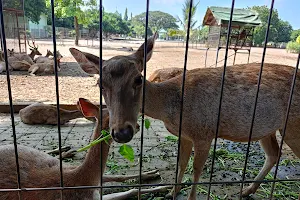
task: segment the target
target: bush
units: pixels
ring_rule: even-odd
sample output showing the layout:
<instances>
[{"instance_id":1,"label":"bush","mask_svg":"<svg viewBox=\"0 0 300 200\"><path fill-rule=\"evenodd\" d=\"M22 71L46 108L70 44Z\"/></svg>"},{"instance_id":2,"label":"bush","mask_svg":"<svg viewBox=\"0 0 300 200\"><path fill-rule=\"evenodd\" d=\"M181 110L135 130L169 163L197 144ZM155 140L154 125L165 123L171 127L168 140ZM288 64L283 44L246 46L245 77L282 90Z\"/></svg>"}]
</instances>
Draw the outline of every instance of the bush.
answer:
<instances>
[{"instance_id":1,"label":"bush","mask_svg":"<svg viewBox=\"0 0 300 200\"><path fill-rule=\"evenodd\" d=\"M290 41L289 43L288 41L287 47L287 51L293 53L300 53L300 43Z\"/></svg>"}]
</instances>

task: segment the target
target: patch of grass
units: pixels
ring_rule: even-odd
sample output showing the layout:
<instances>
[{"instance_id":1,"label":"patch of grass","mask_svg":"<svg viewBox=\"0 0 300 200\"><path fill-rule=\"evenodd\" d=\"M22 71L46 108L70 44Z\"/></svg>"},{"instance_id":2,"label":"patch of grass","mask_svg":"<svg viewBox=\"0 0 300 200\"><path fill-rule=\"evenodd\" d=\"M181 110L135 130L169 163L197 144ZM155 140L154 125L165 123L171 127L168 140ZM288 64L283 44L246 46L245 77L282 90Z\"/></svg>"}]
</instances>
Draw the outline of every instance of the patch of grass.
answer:
<instances>
[{"instance_id":1,"label":"patch of grass","mask_svg":"<svg viewBox=\"0 0 300 200\"><path fill-rule=\"evenodd\" d=\"M118 172L122 169L126 169L131 167L128 165L122 165L118 162L116 160L108 159L108 161L106 163L107 171L106 169L108 175L109 174L113 174Z\"/></svg>"}]
</instances>

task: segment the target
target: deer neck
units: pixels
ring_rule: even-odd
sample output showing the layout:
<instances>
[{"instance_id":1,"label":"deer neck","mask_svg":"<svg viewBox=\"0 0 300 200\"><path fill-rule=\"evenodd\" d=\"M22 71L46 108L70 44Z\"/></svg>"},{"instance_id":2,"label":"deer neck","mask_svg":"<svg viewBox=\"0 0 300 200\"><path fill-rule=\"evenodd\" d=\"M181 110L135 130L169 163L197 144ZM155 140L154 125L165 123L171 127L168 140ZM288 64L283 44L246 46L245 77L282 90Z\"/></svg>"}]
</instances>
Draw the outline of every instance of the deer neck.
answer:
<instances>
[{"instance_id":1,"label":"deer neck","mask_svg":"<svg viewBox=\"0 0 300 200\"><path fill-rule=\"evenodd\" d=\"M145 113L146 115L155 119L166 119L169 114L168 113L170 109L167 109L171 106L175 106L176 105L171 105L171 103L176 101L176 95L177 87L171 82L151 83L153 82L146 81L145 98Z\"/></svg>"},{"instance_id":2,"label":"deer neck","mask_svg":"<svg viewBox=\"0 0 300 200\"><path fill-rule=\"evenodd\" d=\"M29 54L29 56L33 61L34 59L34 58L36 54L35 55L34 51L30 51L32 52Z\"/></svg>"},{"instance_id":3,"label":"deer neck","mask_svg":"<svg viewBox=\"0 0 300 200\"><path fill-rule=\"evenodd\" d=\"M68 121L74 119L78 118L83 117L83 113L82 115L81 111L77 110L71 111L65 110L65 111L61 113L61 116L62 120Z\"/></svg>"},{"instance_id":4,"label":"deer neck","mask_svg":"<svg viewBox=\"0 0 300 200\"><path fill-rule=\"evenodd\" d=\"M100 161L101 153L102 151L102 174L104 172L108 156L109 148L109 144L113 141L111 140L110 140L107 145L104 141L90 148L85 157L83 164L78 167L68 175L72 176L76 179L76 183L84 185L97 185L100 183L101 171ZM97 139L100 135L100 125L98 121L97 120L96 124L92 138L92 140L93 140ZM105 121L105 119L102 120Z\"/></svg>"}]
</instances>

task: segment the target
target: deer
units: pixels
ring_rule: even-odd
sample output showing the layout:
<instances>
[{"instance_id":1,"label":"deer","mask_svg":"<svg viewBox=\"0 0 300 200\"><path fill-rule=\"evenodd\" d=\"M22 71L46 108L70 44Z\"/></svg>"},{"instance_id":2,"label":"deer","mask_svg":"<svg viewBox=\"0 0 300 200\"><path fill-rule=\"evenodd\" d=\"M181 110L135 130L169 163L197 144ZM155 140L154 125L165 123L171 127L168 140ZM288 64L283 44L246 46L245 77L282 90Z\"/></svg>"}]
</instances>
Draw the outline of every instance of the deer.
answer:
<instances>
[{"instance_id":1,"label":"deer","mask_svg":"<svg viewBox=\"0 0 300 200\"><path fill-rule=\"evenodd\" d=\"M17 58L20 61L25 61L32 65L34 64L34 57L37 55L42 55L38 49L38 44L36 47L35 42L32 38L32 42L33 46L32 47L29 43L29 40L27 40L28 46L31 48L29 48L31 52L29 53L31 54L19 53L14 53L13 56ZM14 51L13 48L12 51Z\"/></svg>"},{"instance_id":2,"label":"deer","mask_svg":"<svg viewBox=\"0 0 300 200\"><path fill-rule=\"evenodd\" d=\"M182 74L184 70L183 68L179 68L173 67L175 68L167 68L159 69L155 70L147 80L151 82L161 82L165 81Z\"/></svg>"},{"instance_id":3,"label":"deer","mask_svg":"<svg viewBox=\"0 0 300 200\"><path fill-rule=\"evenodd\" d=\"M41 63L49 61L50 58L48 57L53 56L53 53L49 50L47 48L47 52L45 56L40 56L36 58L35 58L34 62L37 63Z\"/></svg>"},{"instance_id":4,"label":"deer","mask_svg":"<svg viewBox=\"0 0 300 200\"><path fill-rule=\"evenodd\" d=\"M60 187L60 165L59 159L55 158L48 154L26 146L18 145L20 176L21 184L22 188L55 187ZM113 140L111 138L109 141L100 143L94 146L89 149L82 164L78 166L71 166L64 163L63 169L64 187L82 186L98 186L100 183L100 177L104 172L109 151L109 147ZM0 189L6 189L17 188L16 170L15 154L13 145L2 145L0 148ZM95 118L96 124L92 138L95 139L99 138L101 135L100 131L99 108L86 99L80 98L77 105L85 117ZM72 190L63 190L63 199L68 200L96 200L100 199L100 195L97 189L76 189ZM48 200L53 200L60 199L60 190L37 190L22 192L22 199L27 200L39 199ZM104 195L103 199L111 200L120 199L124 199L137 194L137 190L133 189L126 192ZM139 175L119 176L103 175L103 182L120 182L139 177ZM0 199L4 199L15 200L19 199L17 192L0 192ZM103 115L102 126L103 130L108 130L109 126L109 116L107 110L103 108L102 117ZM157 170L148 172L142 174L143 179L157 177ZM158 192L165 191L166 187L159 187L145 190L141 192ZM101 172L100 157L102 158L102 170Z\"/></svg>"},{"instance_id":5,"label":"deer","mask_svg":"<svg viewBox=\"0 0 300 200\"><path fill-rule=\"evenodd\" d=\"M55 65L54 67L55 62L54 59L49 59L48 61L31 64L25 61L21 61L15 62L12 63L14 69L17 66L21 66L23 70L24 69L27 69L29 74L29 75L34 76L37 74L54 74L55 70L54 69ZM60 65L60 60L63 56L61 55L59 51L57 51L57 56L56 60L58 69L59 72L61 70Z\"/></svg>"},{"instance_id":6,"label":"deer","mask_svg":"<svg viewBox=\"0 0 300 200\"><path fill-rule=\"evenodd\" d=\"M23 123L32 125L37 124L53 125L57 125L57 107L52 105L48 105L41 102L37 102L27 106L19 111L20 118ZM84 116L80 110L68 110L60 108L60 124L62 125L68 122L73 119L80 118L84 117ZM93 120L93 118L90 119Z\"/></svg>"},{"instance_id":7,"label":"deer","mask_svg":"<svg viewBox=\"0 0 300 200\"><path fill-rule=\"evenodd\" d=\"M144 114L155 119L162 120L168 131L178 137L179 131L181 104L181 95L183 74L166 81L158 83L153 83L147 80L145 82L142 75L144 59L148 62L152 56L157 32L151 37L147 39L147 50L144 43L134 53L124 56L115 56L107 60L102 60L102 93L109 111L110 122L109 120L110 134L115 142L124 143L131 141L135 133L135 124L142 106L142 87L145 83L145 94ZM193 182L198 182L205 163L208 157L211 144L216 135L220 91L223 68L199 68L187 71L186 76L182 117L181 141L179 163L178 183L181 183L186 167L194 147ZM265 153L265 162L259 173L255 178L256 182L263 179L276 163L279 153L279 147L276 137L276 130L282 135L293 74L294 67L269 63L264 63L261 89L259 94L251 141L259 141L261 146ZM248 142L256 92L258 75L261 63L250 63L231 66L227 66L219 128L218 137L236 142ZM300 158L300 74L298 73L284 141L289 146L296 156ZM261 183L255 182L242 189L242 196L247 196L256 192ZM94 64L95 70L99 65L99 57L86 52L80 52L89 62ZM188 200L196 200L196 185L192 185ZM175 196L181 189L181 185L174 187L167 197Z\"/></svg>"}]
</instances>

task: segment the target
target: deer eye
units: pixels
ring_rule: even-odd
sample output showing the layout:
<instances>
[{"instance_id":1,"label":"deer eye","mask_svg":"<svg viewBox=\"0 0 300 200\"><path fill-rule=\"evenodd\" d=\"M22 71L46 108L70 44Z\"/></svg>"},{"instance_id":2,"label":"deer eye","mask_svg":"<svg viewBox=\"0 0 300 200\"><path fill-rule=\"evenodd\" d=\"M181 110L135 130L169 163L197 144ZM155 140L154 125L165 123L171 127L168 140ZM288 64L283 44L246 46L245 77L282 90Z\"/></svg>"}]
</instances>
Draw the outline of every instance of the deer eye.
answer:
<instances>
[{"instance_id":1,"label":"deer eye","mask_svg":"<svg viewBox=\"0 0 300 200\"><path fill-rule=\"evenodd\" d=\"M142 85L143 79L142 78L144 77L140 76L136 78L135 78L134 82L136 86L138 86Z\"/></svg>"}]
</instances>

